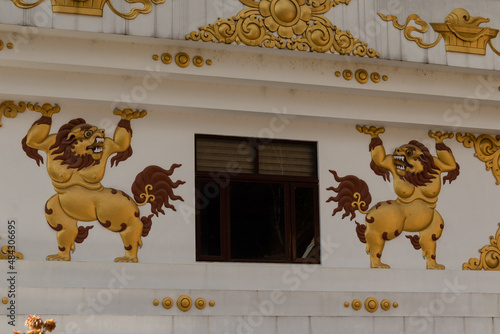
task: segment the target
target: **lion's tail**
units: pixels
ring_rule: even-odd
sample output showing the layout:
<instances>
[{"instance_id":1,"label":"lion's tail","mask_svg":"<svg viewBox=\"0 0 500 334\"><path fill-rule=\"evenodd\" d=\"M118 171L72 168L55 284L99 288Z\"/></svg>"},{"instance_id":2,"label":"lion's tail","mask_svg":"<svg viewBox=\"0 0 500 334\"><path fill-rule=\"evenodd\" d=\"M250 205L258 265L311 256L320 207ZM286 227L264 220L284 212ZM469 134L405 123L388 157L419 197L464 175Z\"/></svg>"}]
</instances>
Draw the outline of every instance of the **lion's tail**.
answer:
<instances>
[{"instance_id":1,"label":"lion's tail","mask_svg":"<svg viewBox=\"0 0 500 334\"><path fill-rule=\"evenodd\" d=\"M334 201L338 203L338 205L334 210L332 216L339 212L344 211L342 219L350 215L352 221L356 216L356 211L366 214L372 200L367 183L366 182L353 175L348 175L344 177L339 177L335 170L330 170L336 180L340 184L336 187L330 187L326 189L333 191L338 194L329 198L326 202ZM356 229L357 235L361 242L366 243L364 236L364 232L367 226L357 223Z\"/></svg>"},{"instance_id":2,"label":"lion's tail","mask_svg":"<svg viewBox=\"0 0 500 334\"><path fill-rule=\"evenodd\" d=\"M170 177L173 173L175 169L181 166L180 164L173 164L169 170L166 170L158 166L149 166L137 175L133 184L132 185L132 191L135 200L139 206L149 203L151 204L151 210L152 214L141 218L144 225L142 235L144 237L148 236L152 223L152 218L155 214L157 217L159 213L165 214L162 206L176 211L175 207L169 203L169 200L179 200L184 201L182 197L174 194L173 189L186 182L180 180L172 181Z\"/></svg>"}]
</instances>

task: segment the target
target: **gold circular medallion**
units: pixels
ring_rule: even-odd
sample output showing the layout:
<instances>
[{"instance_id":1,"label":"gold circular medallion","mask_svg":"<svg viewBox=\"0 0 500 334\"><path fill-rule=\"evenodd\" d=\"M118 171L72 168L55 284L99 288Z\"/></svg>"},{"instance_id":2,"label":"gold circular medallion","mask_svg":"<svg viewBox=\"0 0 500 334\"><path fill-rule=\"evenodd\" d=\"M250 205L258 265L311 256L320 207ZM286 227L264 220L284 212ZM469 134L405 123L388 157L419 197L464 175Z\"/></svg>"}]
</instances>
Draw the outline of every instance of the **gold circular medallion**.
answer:
<instances>
[{"instance_id":1,"label":"gold circular medallion","mask_svg":"<svg viewBox=\"0 0 500 334\"><path fill-rule=\"evenodd\" d=\"M209 306L212 307L216 304L215 303L212 299L209 303Z\"/></svg>"},{"instance_id":2,"label":"gold circular medallion","mask_svg":"<svg viewBox=\"0 0 500 334\"><path fill-rule=\"evenodd\" d=\"M355 310L360 310L362 306L362 302L358 299L356 299L352 301L352 308Z\"/></svg>"},{"instance_id":3,"label":"gold circular medallion","mask_svg":"<svg viewBox=\"0 0 500 334\"><path fill-rule=\"evenodd\" d=\"M152 59L156 61L159 60L159 56L156 54L155 53L152 57Z\"/></svg>"},{"instance_id":4,"label":"gold circular medallion","mask_svg":"<svg viewBox=\"0 0 500 334\"><path fill-rule=\"evenodd\" d=\"M365 307L367 311L371 312L375 312L378 308L379 305L377 300L375 298L371 297L370 297L365 300Z\"/></svg>"},{"instance_id":5,"label":"gold circular medallion","mask_svg":"<svg viewBox=\"0 0 500 334\"><path fill-rule=\"evenodd\" d=\"M386 81L388 80L388 76L387 75L383 75L382 78L385 82Z\"/></svg>"},{"instance_id":6,"label":"gold circular medallion","mask_svg":"<svg viewBox=\"0 0 500 334\"><path fill-rule=\"evenodd\" d=\"M386 311L390 309L391 305L390 301L389 301L386 299L385 299L380 302L380 304L381 308Z\"/></svg>"},{"instance_id":7,"label":"gold circular medallion","mask_svg":"<svg viewBox=\"0 0 500 334\"><path fill-rule=\"evenodd\" d=\"M369 77L368 73L366 70L362 69L358 69L355 73L355 77L358 82L362 84L366 83L368 81Z\"/></svg>"},{"instance_id":8,"label":"gold circular medallion","mask_svg":"<svg viewBox=\"0 0 500 334\"><path fill-rule=\"evenodd\" d=\"M350 305L350 304L347 300L344 304L344 305L347 309Z\"/></svg>"},{"instance_id":9,"label":"gold circular medallion","mask_svg":"<svg viewBox=\"0 0 500 334\"><path fill-rule=\"evenodd\" d=\"M172 61L172 56L168 53L163 53L161 57L161 61L165 64L170 64Z\"/></svg>"},{"instance_id":10,"label":"gold circular medallion","mask_svg":"<svg viewBox=\"0 0 500 334\"><path fill-rule=\"evenodd\" d=\"M193 59L193 64L198 67L199 67L203 66L204 62L203 58L200 56L195 56Z\"/></svg>"},{"instance_id":11,"label":"gold circular medallion","mask_svg":"<svg viewBox=\"0 0 500 334\"><path fill-rule=\"evenodd\" d=\"M158 306L159 304L159 302L156 298L153 302L153 303L154 306Z\"/></svg>"},{"instance_id":12,"label":"gold circular medallion","mask_svg":"<svg viewBox=\"0 0 500 334\"><path fill-rule=\"evenodd\" d=\"M271 14L274 20L281 26L290 27L296 24L300 18L300 8L298 3L294 0L273 0L271 3Z\"/></svg>"},{"instance_id":13,"label":"gold circular medallion","mask_svg":"<svg viewBox=\"0 0 500 334\"><path fill-rule=\"evenodd\" d=\"M13 44L11 43L7 43L7 47L8 49L12 49L13 48Z\"/></svg>"},{"instance_id":14,"label":"gold circular medallion","mask_svg":"<svg viewBox=\"0 0 500 334\"><path fill-rule=\"evenodd\" d=\"M380 81L381 77L379 73L375 72L371 74L370 77L373 82L378 83Z\"/></svg>"},{"instance_id":15,"label":"gold circular medallion","mask_svg":"<svg viewBox=\"0 0 500 334\"><path fill-rule=\"evenodd\" d=\"M162 306L166 309L170 309L173 305L173 300L171 298L167 297L165 297L162 301Z\"/></svg>"},{"instance_id":16,"label":"gold circular medallion","mask_svg":"<svg viewBox=\"0 0 500 334\"><path fill-rule=\"evenodd\" d=\"M353 76L353 74L351 70L344 70L343 72L343 76L345 80L351 80Z\"/></svg>"},{"instance_id":17,"label":"gold circular medallion","mask_svg":"<svg viewBox=\"0 0 500 334\"><path fill-rule=\"evenodd\" d=\"M394 308L396 308L400 305L396 302L394 302L393 305Z\"/></svg>"},{"instance_id":18,"label":"gold circular medallion","mask_svg":"<svg viewBox=\"0 0 500 334\"><path fill-rule=\"evenodd\" d=\"M2 303L5 304L9 303L8 302L8 298L7 297L3 297L2 299Z\"/></svg>"},{"instance_id":19,"label":"gold circular medallion","mask_svg":"<svg viewBox=\"0 0 500 334\"><path fill-rule=\"evenodd\" d=\"M198 298L195 300L195 304L196 308L200 309L200 310L205 308L206 306L206 301L202 298Z\"/></svg>"},{"instance_id":20,"label":"gold circular medallion","mask_svg":"<svg viewBox=\"0 0 500 334\"><path fill-rule=\"evenodd\" d=\"M184 52L181 52L176 55L175 60L176 63L179 67L184 68L188 66L190 62L190 58L188 54Z\"/></svg>"},{"instance_id":21,"label":"gold circular medallion","mask_svg":"<svg viewBox=\"0 0 500 334\"><path fill-rule=\"evenodd\" d=\"M177 301L177 305L180 310L184 312L186 312L191 309L192 305L192 301L190 297L186 295L183 295L179 297Z\"/></svg>"}]
</instances>

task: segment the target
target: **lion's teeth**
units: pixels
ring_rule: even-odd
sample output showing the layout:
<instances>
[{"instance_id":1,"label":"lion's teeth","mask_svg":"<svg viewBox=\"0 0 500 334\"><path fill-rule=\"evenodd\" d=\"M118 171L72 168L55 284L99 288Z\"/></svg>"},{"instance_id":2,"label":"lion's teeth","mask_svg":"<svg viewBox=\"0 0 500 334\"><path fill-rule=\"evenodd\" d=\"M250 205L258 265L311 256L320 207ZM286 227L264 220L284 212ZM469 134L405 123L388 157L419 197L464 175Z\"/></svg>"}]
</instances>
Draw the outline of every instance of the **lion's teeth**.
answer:
<instances>
[{"instance_id":1,"label":"lion's teeth","mask_svg":"<svg viewBox=\"0 0 500 334\"><path fill-rule=\"evenodd\" d=\"M102 148L100 147L98 147L94 149L93 152L96 153L101 153L102 152Z\"/></svg>"},{"instance_id":2,"label":"lion's teeth","mask_svg":"<svg viewBox=\"0 0 500 334\"><path fill-rule=\"evenodd\" d=\"M104 142L104 138L98 137L97 136L96 140L97 143L101 143Z\"/></svg>"}]
</instances>

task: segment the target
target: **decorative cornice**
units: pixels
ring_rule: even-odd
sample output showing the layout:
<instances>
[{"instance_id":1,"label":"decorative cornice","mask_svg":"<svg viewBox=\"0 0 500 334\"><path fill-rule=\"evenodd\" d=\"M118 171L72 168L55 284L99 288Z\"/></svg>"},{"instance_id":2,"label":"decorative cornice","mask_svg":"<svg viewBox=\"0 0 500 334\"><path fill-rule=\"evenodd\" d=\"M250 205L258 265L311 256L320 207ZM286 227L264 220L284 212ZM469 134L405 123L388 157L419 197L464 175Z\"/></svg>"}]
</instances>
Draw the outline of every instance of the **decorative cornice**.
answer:
<instances>
[{"instance_id":1,"label":"decorative cornice","mask_svg":"<svg viewBox=\"0 0 500 334\"><path fill-rule=\"evenodd\" d=\"M103 9L105 4L107 4L113 13L123 18L131 20L136 18L140 14L147 14L151 12L154 4L156 5L164 3L166 0L125 0L129 3L138 3L143 5L142 9L135 7L131 9L129 13L121 13L117 11L110 0L51 0L52 4L52 11L55 13L61 13L85 15L96 16L103 16ZM39 0L33 3L28 3L21 0L11 0L18 8L27 9L33 8L44 2L44 0Z\"/></svg>"},{"instance_id":2,"label":"decorative cornice","mask_svg":"<svg viewBox=\"0 0 500 334\"><path fill-rule=\"evenodd\" d=\"M384 21L391 21L394 27L404 31L404 35L407 40L414 42L420 47L425 49L435 47L444 37L446 51L481 55L485 55L486 51L486 44L489 44L492 50L499 56L500 52L493 45L491 40L497 36L499 30L486 27L478 27L482 23L489 22L489 18L477 17L471 17L466 9L461 8L457 8L450 13L445 19L444 23L431 23L432 28L439 34L438 38L432 43L424 43L422 38L411 35L415 31L423 34L428 31L428 24L416 14L409 15L404 25L399 24L397 16L390 15L378 14ZM412 21L420 28L408 24Z\"/></svg>"},{"instance_id":3,"label":"decorative cornice","mask_svg":"<svg viewBox=\"0 0 500 334\"><path fill-rule=\"evenodd\" d=\"M374 57L381 56L374 49L368 48L367 44L352 36L349 31L342 31L329 21L324 15L333 7L340 4L348 4L350 0L240 0L247 8L240 11L237 15L227 19L220 19L213 24L199 28L199 32L194 31L186 36L187 40L232 44L234 42L238 44L242 43L249 46L254 46L304 51L310 51L322 53L328 52L341 54Z\"/></svg>"},{"instance_id":4,"label":"decorative cornice","mask_svg":"<svg viewBox=\"0 0 500 334\"><path fill-rule=\"evenodd\" d=\"M464 263L462 267L464 271L465 270L489 270L500 271L500 251L499 247L500 241L500 227L497 229L495 237L490 236L490 245L486 245L477 251L481 252L480 253L480 258L471 258L468 263Z\"/></svg>"},{"instance_id":5,"label":"decorative cornice","mask_svg":"<svg viewBox=\"0 0 500 334\"><path fill-rule=\"evenodd\" d=\"M478 137L470 133L465 133L463 136L461 133L457 133L456 137L457 141L463 143L464 146L468 148L474 148L475 152L474 156L477 157L480 161L485 162L486 170L491 170L492 173L496 180L496 185L500 184L500 165L499 161L500 151L499 149L500 145L500 136L493 137L493 136L486 134L479 135Z\"/></svg>"},{"instance_id":6,"label":"decorative cornice","mask_svg":"<svg viewBox=\"0 0 500 334\"><path fill-rule=\"evenodd\" d=\"M1 119L2 115L3 115L8 118L12 118L16 117L18 113L22 113L26 110L27 106L28 105L24 102L19 102L18 106L13 101L5 101L0 103L0 127L2 126Z\"/></svg>"}]
</instances>

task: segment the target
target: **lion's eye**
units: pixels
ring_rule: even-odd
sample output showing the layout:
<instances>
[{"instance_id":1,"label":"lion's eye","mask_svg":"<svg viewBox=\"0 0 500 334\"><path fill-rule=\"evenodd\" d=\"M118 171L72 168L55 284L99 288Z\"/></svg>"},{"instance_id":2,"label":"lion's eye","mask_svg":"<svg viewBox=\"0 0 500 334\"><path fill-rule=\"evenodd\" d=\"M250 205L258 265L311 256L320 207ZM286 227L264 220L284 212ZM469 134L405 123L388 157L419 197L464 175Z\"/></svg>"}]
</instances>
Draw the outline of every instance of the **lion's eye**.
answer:
<instances>
[{"instance_id":1,"label":"lion's eye","mask_svg":"<svg viewBox=\"0 0 500 334\"><path fill-rule=\"evenodd\" d=\"M91 131L86 131L84 135L85 135L86 138L90 138L92 136L93 132Z\"/></svg>"},{"instance_id":2,"label":"lion's eye","mask_svg":"<svg viewBox=\"0 0 500 334\"><path fill-rule=\"evenodd\" d=\"M413 151L411 150L407 150L407 152L406 152L408 156L412 156L413 155Z\"/></svg>"}]
</instances>

